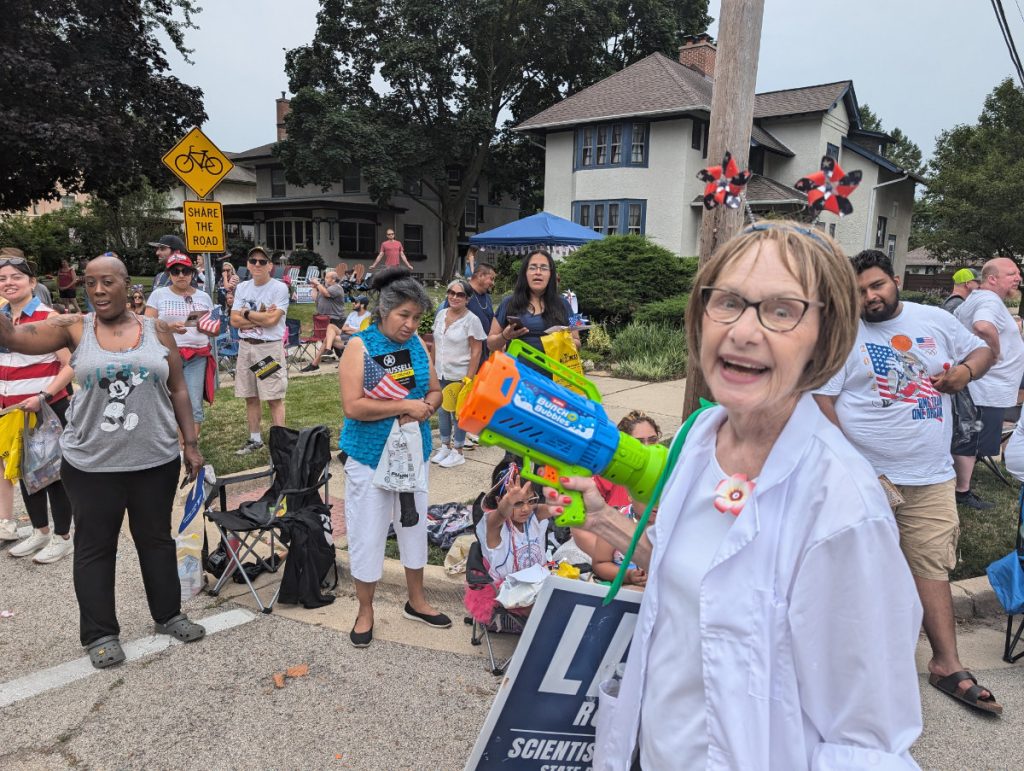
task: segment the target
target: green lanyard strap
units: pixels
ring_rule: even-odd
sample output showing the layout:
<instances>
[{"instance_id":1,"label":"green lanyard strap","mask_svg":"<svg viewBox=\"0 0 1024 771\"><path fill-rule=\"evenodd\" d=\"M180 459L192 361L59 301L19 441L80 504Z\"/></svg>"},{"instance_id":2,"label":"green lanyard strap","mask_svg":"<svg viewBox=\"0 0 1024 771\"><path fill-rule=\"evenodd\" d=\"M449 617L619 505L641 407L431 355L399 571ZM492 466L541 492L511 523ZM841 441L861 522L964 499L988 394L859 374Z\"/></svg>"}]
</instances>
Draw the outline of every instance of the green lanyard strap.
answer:
<instances>
[{"instance_id":1,"label":"green lanyard strap","mask_svg":"<svg viewBox=\"0 0 1024 771\"><path fill-rule=\"evenodd\" d=\"M622 561L617 574L610 587L602 605L607 605L615 598L623 583L628 568L640 538L644 532L652 511L658 504L664 487L674 468L686 438L696 419L702 412L716 405L702 398L700 398L701 406L689 415L676 434L671 445L665 466L657 481L651 498L638 522L627 551L623 555Z\"/></svg>"}]
</instances>

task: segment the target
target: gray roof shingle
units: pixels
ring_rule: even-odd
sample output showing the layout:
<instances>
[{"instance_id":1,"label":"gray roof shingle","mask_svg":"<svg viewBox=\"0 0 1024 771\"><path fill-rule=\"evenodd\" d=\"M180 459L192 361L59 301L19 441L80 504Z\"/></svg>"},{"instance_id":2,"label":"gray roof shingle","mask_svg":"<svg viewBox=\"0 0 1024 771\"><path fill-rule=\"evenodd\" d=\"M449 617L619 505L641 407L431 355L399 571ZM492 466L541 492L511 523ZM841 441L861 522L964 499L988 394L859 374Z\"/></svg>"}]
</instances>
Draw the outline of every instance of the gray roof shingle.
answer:
<instances>
[{"instance_id":1,"label":"gray roof shingle","mask_svg":"<svg viewBox=\"0 0 1024 771\"><path fill-rule=\"evenodd\" d=\"M828 111L845 94L852 84L850 80L763 93L755 95L754 119Z\"/></svg>"},{"instance_id":2,"label":"gray roof shingle","mask_svg":"<svg viewBox=\"0 0 1024 771\"><path fill-rule=\"evenodd\" d=\"M790 186L768 177L758 174L753 174L746 187L745 196L746 201L752 205L775 205L799 203L806 203L806 196ZM697 196L691 203L692 207L702 205L703 195Z\"/></svg>"}]
</instances>

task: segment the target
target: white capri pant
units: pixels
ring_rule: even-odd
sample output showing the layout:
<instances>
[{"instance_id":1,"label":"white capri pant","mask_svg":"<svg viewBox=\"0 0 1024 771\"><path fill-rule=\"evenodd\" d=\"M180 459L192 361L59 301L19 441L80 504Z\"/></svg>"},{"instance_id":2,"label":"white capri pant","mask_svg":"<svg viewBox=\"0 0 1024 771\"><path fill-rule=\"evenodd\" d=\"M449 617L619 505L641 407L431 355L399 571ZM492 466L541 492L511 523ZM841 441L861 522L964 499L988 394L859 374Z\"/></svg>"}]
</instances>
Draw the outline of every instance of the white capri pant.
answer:
<instances>
[{"instance_id":1,"label":"white capri pant","mask_svg":"<svg viewBox=\"0 0 1024 771\"><path fill-rule=\"evenodd\" d=\"M346 479L345 494L345 514L351 573L354 579L367 583L377 582L381 578L389 523L393 523L397 538L401 562L407 569L422 569L427 563L427 520L428 492L414 493L417 510L420 514L418 523L409 529L400 524L400 506L398 493L377 488L371 483L376 470L349 457L345 464Z\"/></svg>"}]
</instances>

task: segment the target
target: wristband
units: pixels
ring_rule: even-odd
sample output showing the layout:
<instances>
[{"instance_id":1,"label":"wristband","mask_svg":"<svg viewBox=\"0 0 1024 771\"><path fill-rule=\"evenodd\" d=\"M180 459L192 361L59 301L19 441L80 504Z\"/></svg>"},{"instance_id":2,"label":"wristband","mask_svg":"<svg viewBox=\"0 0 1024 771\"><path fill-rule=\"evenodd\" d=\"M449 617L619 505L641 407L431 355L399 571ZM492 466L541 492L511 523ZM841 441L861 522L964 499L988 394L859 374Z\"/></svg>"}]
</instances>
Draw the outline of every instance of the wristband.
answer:
<instances>
[{"instance_id":1,"label":"wristband","mask_svg":"<svg viewBox=\"0 0 1024 771\"><path fill-rule=\"evenodd\" d=\"M250 310L248 309L243 312L243 317L245 320L249 320L250 314Z\"/></svg>"},{"instance_id":2,"label":"wristband","mask_svg":"<svg viewBox=\"0 0 1024 771\"><path fill-rule=\"evenodd\" d=\"M969 375L969 382L974 381L975 377L972 369L966 362L962 362L961 365L968 369Z\"/></svg>"}]
</instances>

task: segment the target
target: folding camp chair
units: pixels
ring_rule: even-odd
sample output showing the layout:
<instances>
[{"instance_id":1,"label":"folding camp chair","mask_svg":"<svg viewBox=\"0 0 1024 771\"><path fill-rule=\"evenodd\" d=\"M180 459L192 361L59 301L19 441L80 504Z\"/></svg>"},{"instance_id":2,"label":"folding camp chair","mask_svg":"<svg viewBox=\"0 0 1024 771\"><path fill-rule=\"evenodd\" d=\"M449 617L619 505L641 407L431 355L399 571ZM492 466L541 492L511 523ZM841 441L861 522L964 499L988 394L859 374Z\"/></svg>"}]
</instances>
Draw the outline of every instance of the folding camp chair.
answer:
<instances>
[{"instance_id":1,"label":"folding camp chair","mask_svg":"<svg viewBox=\"0 0 1024 771\"><path fill-rule=\"evenodd\" d=\"M300 354L302 349L301 338L301 321L298 319L286 319L286 324L287 336L285 342L285 354L288 368L299 368L300 364Z\"/></svg>"},{"instance_id":2,"label":"folding camp chair","mask_svg":"<svg viewBox=\"0 0 1024 771\"><path fill-rule=\"evenodd\" d=\"M1002 482L1012 488L1013 482L1003 473L1002 456L1002 451L1013 432L1016 423L1019 419L1021 410L1020 405L1005 410L1000 441L1000 453L998 457L988 456L978 456L977 460L986 467ZM1012 424L1007 429L1007 424Z\"/></svg>"},{"instance_id":3,"label":"folding camp chair","mask_svg":"<svg viewBox=\"0 0 1024 771\"><path fill-rule=\"evenodd\" d=\"M309 265L307 268L306 274L304 278L299 280L303 283L309 284L315 280L319 280L320 276L320 268L314 265Z\"/></svg>"},{"instance_id":4,"label":"folding camp chair","mask_svg":"<svg viewBox=\"0 0 1024 771\"><path fill-rule=\"evenodd\" d=\"M330 324L330 317L325 315L313 315L313 330L311 336L300 338L300 349L296 354L296 358L307 357L312 359L315 354L317 344L322 344L326 337L327 329Z\"/></svg>"},{"instance_id":5,"label":"folding camp chair","mask_svg":"<svg viewBox=\"0 0 1024 771\"><path fill-rule=\"evenodd\" d=\"M218 369L234 376L239 348L239 330L229 324L226 328L217 338Z\"/></svg>"},{"instance_id":6,"label":"folding camp chair","mask_svg":"<svg viewBox=\"0 0 1024 771\"><path fill-rule=\"evenodd\" d=\"M293 267L288 268L286 274L287 282L295 286L299 279L300 268L296 266L291 266Z\"/></svg>"},{"instance_id":7,"label":"folding camp chair","mask_svg":"<svg viewBox=\"0 0 1024 771\"><path fill-rule=\"evenodd\" d=\"M220 478L206 502L205 516L216 527L228 559L227 565L208 594L217 597L231 576L239 574L253 597L259 610L266 614L271 613L280 592L279 583L267 603L261 597L243 561L251 557L258 572L277 572L287 557L278 554L280 539L276 531L278 517L311 504L328 504L328 493L330 450L330 432L326 426L321 425L299 430L273 425L269 434L270 468L262 471ZM271 479L271 485L258 500L241 504L238 508L228 510L226 489L232 485L254 481L262 478ZM270 548L266 557L257 548L263 543ZM322 499L317 491L323 487Z\"/></svg>"}]
</instances>

